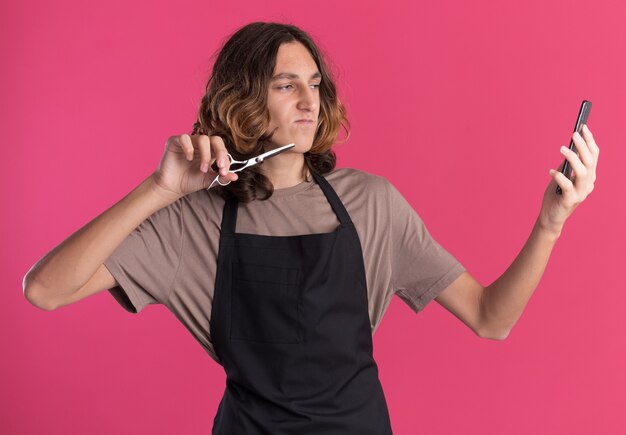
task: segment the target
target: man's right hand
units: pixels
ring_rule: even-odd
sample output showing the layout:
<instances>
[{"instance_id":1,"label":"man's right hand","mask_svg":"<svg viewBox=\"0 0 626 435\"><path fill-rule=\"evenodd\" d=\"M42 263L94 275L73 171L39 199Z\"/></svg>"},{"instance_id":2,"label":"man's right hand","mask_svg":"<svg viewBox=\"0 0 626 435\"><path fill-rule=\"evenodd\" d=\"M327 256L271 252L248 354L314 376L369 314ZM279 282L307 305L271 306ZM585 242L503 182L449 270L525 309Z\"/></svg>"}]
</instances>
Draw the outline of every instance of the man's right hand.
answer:
<instances>
[{"instance_id":1,"label":"man's right hand","mask_svg":"<svg viewBox=\"0 0 626 435\"><path fill-rule=\"evenodd\" d=\"M158 168L153 175L156 186L164 195L174 198L178 198L199 190L208 187L218 174L211 169L211 163L216 160L220 175L220 181L224 183L237 180L237 174L228 172L230 161L223 140L218 136L196 135L183 134L178 136L172 136L167 140L164 153Z\"/></svg>"}]
</instances>

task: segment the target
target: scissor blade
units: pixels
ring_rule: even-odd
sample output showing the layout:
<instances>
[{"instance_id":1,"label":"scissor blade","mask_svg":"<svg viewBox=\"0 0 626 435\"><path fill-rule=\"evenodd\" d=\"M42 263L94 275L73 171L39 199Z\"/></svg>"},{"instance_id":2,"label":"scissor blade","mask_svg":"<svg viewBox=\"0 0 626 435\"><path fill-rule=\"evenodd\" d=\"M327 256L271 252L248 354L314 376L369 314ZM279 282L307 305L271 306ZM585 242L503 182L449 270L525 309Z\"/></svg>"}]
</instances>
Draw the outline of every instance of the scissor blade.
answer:
<instances>
[{"instance_id":1,"label":"scissor blade","mask_svg":"<svg viewBox=\"0 0 626 435\"><path fill-rule=\"evenodd\" d=\"M283 152L294 147L295 145L296 144L292 143L269 151L258 156L252 159L255 163L259 163L266 159L270 158Z\"/></svg>"}]
</instances>

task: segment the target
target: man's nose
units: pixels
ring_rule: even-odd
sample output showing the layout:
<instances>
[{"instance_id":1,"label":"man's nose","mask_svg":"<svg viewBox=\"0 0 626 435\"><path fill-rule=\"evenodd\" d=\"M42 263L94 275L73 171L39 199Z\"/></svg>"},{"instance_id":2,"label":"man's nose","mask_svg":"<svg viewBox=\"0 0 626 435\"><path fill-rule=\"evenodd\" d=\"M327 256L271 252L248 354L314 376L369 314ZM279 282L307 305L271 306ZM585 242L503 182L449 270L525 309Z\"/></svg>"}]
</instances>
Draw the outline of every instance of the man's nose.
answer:
<instances>
[{"instance_id":1,"label":"man's nose","mask_svg":"<svg viewBox=\"0 0 626 435\"><path fill-rule=\"evenodd\" d=\"M308 110L312 111L317 108L317 104L316 90L312 89L306 85L300 94L300 98L298 104L298 108L302 110Z\"/></svg>"}]
</instances>

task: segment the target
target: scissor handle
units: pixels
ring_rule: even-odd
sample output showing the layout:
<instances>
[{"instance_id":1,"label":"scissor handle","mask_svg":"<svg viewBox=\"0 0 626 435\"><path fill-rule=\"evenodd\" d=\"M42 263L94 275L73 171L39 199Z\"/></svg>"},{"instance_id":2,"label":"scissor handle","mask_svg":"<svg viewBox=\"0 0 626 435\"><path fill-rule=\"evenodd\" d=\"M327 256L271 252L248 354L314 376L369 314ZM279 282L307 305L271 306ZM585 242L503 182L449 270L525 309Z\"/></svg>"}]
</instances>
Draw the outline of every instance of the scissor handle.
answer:
<instances>
[{"instance_id":1,"label":"scissor handle","mask_svg":"<svg viewBox=\"0 0 626 435\"><path fill-rule=\"evenodd\" d=\"M217 165L217 160L215 160L211 165L212 170L218 174L216 176L212 183L208 186L207 190L208 190L216 183L222 186L225 186L231 183L231 180L226 183L222 183L220 180L219 169ZM230 153L226 153L230 161L230 163L234 162L238 163L242 163L244 162L239 162L234 159ZM229 172L237 172L242 169L243 169L243 167L234 171L233 170L229 170Z\"/></svg>"},{"instance_id":2,"label":"scissor handle","mask_svg":"<svg viewBox=\"0 0 626 435\"><path fill-rule=\"evenodd\" d=\"M216 181L219 185L224 186L225 186L231 183L231 181L229 181L226 183L221 183L219 176L219 174L216 178Z\"/></svg>"},{"instance_id":3,"label":"scissor handle","mask_svg":"<svg viewBox=\"0 0 626 435\"><path fill-rule=\"evenodd\" d=\"M219 174L217 174L215 178L211 183L206 189L207 190L211 189L215 183L216 183L222 186L226 186L226 185L230 184L231 180L226 183L221 183Z\"/></svg>"}]
</instances>

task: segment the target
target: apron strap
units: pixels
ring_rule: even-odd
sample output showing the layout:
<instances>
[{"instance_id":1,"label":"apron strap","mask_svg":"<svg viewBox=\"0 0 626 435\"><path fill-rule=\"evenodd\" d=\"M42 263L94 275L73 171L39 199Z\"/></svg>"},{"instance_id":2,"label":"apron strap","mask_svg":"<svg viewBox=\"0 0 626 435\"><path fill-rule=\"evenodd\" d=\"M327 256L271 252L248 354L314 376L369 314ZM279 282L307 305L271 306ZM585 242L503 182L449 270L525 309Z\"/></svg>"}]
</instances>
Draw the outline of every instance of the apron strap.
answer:
<instances>
[{"instance_id":1,"label":"apron strap","mask_svg":"<svg viewBox=\"0 0 626 435\"><path fill-rule=\"evenodd\" d=\"M238 202L237 198L233 195L229 195L225 203L221 225L221 234L235 234L238 206Z\"/></svg>"},{"instance_id":2,"label":"apron strap","mask_svg":"<svg viewBox=\"0 0 626 435\"><path fill-rule=\"evenodd\" d=\"M313 170L311 173L325 195L331 206L338 218L338 219L342 225L347 225L352 223L351 219L348 213L340 199L335 191L331 186L329 182L321 175L316 174Z\"/></svg>"},{"instance_id":3,"label":"apron strap","mask_svg":"<svg viewBox=\"0 0 626 435\"><path fill-rule=\"evenodd\" d=\"M337 217L342 225L348 225L352 223L351 218L337 194L330 184L323 176L311 171L311 173L325 195ZM231 194L225 202L221 226L221 234L235 234L238 206L238 199Z\"/></svg>"}]
</instances>

